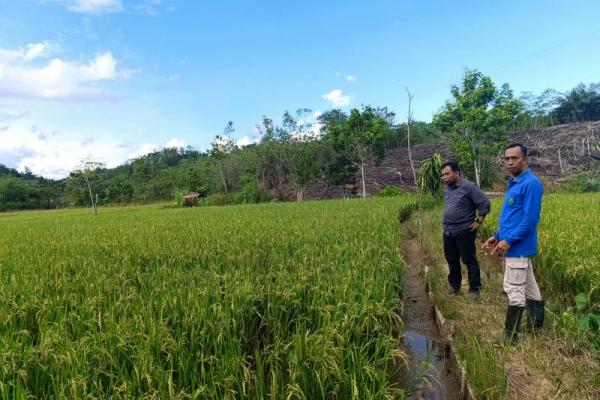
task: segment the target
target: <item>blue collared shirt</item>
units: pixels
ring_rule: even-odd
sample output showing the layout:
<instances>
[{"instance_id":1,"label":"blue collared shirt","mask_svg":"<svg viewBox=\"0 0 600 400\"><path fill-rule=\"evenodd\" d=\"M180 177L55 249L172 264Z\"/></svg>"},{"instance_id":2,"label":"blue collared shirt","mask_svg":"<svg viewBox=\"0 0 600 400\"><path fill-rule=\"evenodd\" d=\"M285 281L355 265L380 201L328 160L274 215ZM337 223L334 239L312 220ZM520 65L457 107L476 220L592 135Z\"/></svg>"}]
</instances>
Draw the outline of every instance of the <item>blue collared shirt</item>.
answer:
<instances>
[{"instance_id":1,"label":"blue collared shirt","mask_svg":"<svg viewBox=\"0 0 600 400\"><path fill-rule=\"evenodd\" d=\"M543 187L539 178L528 169L515 178L511 177L508 181L508 187L505 196L499 220L499 230L493 235L499 240L504 240L511 246L505 255L508 257L527 257L537 255L537 228L540 218Z\"/></svg>"}]
</instances>

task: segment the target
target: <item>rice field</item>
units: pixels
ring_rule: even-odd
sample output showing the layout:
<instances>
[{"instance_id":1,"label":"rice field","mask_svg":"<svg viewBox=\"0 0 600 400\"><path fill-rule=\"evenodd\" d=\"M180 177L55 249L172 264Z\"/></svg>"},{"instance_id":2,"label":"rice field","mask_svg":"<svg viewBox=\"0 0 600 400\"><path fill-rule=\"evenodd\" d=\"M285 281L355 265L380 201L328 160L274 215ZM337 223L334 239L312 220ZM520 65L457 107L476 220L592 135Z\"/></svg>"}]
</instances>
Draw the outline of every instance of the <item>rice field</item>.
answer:
<instances>
[{"instance_id":1,"label":"rice field","mask_svg":"<svg viewBox=\"0 0 600 400\"><path fill-rule=\"evenodd\" d=\"M393 382L395 360L404 357L396 337L401 328L402 263L397 249L402 239L397 215L414 200L407 197L361 200L182 209L150 207L102 209L96 218L87 210L50 211L0 215L0 399L62 398L335 399L380 399L404 397L404 390Z\"/></svg>"},{"instance_id":2,"label":"rice field","mask_svg":"<svg viewBox=\"0 0 600 400\"><path fill-rule=\"evenodd\" d=\"M552 289L559 292L572 294L585 293L590 295L596 302L600 302L600 246L597 241L600 236L600 193L592 193L588 194L556 194L544 195L541 220L538 228L539 238L538 248L539 252L535 260L537 274L551 285ZM502 201L498 199L493 202L492 213L486 221L487 228L491 231L495 229Z\"/></svg>"}]
</instances>

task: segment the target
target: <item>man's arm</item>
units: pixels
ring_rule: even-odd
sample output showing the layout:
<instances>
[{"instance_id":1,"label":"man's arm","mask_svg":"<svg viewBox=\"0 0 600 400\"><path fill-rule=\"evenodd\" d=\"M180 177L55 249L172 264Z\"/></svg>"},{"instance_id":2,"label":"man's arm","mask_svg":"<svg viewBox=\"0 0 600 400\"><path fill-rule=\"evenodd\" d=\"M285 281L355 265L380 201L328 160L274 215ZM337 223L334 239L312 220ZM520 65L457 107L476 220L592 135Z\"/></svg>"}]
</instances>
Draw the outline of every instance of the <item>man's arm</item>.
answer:
<instances>
[{"instance_id":1,"label":"man's arm","mask_svg":"<svg viewBox=\"0 0 600 400\"><path fill-rule=\"evenodd\" d=\"M525 238L537 225L540 219L541 209L541 204L543 189L541 184L537 179L529 185L528 184L524 194L524 216L518 226L507 233L503 239L508 245L512 246L517 242Z\"/></svg>"},{"instance_id":2,"label":"man's arm","mask_svg":"<svg viewBox=\"0 0 600 400\"><path fill-rule=\"evenodd\" d=\"M479 228L482 224L485 218L490 211L491 205L490 201L480 189L474 185L471 187L470 194L471 200L477 208L477 216L474 222L470 226L471 230L475 230Z\"/></svg>"}]
</instances>

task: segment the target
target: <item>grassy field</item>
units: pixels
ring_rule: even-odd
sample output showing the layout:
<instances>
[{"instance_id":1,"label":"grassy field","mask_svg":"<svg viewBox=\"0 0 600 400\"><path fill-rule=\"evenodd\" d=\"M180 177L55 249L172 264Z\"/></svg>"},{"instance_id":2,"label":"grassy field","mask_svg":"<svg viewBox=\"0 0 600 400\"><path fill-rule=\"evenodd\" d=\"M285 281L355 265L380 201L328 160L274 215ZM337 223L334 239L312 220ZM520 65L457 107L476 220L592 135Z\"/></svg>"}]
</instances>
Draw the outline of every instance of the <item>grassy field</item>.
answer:
<instances>
[{"instance_id":1,"label":"grassy field","mask_svg":"<svg viewBox=\"0 0 600 400\"><path fill-rule=\"evenodd\" d=\"M96 218L85 210L0 214L0 398L185 398L221 399L234 398L313 399L321 398L358 399L402 398L405 392L391 381L393 361L403 356L394 337L401 330L401 260L397 251L401 238L398 214L412 199L400 198L185 209L142 207L103 209Z\"/></svg>"}]
</instances>

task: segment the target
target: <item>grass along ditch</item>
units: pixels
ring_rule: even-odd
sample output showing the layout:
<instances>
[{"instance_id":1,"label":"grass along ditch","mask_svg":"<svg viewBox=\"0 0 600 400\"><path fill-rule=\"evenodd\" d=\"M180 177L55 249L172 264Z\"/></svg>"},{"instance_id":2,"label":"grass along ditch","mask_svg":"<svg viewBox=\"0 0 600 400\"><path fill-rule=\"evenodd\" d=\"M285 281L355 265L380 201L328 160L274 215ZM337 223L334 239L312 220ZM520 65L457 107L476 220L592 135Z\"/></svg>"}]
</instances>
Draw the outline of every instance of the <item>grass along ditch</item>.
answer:
<instances>
[{"instance_id":1,"label":"grass along ditch","mask_svg":"<svg viewBox=\"0 0 600 400\"><path fill-rule=\"evenodd\" d=\"M441 208L416 213L411 221L413 231L417 233L423 249L423 259L428 271L427 279L434 296L434 300L446 319L444 334L452 337L462 364L466 370L469 381L478 399L515 399L519 398L538 399L597 399L600 395L600 353L591 333L577 324L569 323L579 313L574 308L574 292L564 291L565 283L561 280L555 285L550 273L538 271L543 277L540 281L542 293L546 299L547 315L544 331L539 336L523 336L523 340L513 347L498 346L497 342L501 338L506 308L506 298L502 291L502 267L497 259L491 258L482 253L478 255L482 269L483 290L479 299L475 300L463 295L452 298L446 295L447 281L447 267L443 256L441 222ZM557 253L553 246L565 245L560 241L547 240L554 237L552 229L563 230L561 225L553 226L547 223L540 226L540 245L545 251ZM579 247L593 246L593 238L582 238L576 230L564 235L558 237L579 237ZM552 211L545 199L542 214L542 222ZM565 212L573 213L578 206L570 196L564 199L566 203L571 202L574 208ZM538 269L552 267L537 259ZM563 268L568 269L570 264L567 259L560 259ZM560 202L560 195L556 195L550 202ZM489 216L487 223L495 223L494 216ZM461 292L468 291L466 285Z\"/></svg>"}]
</instances>

